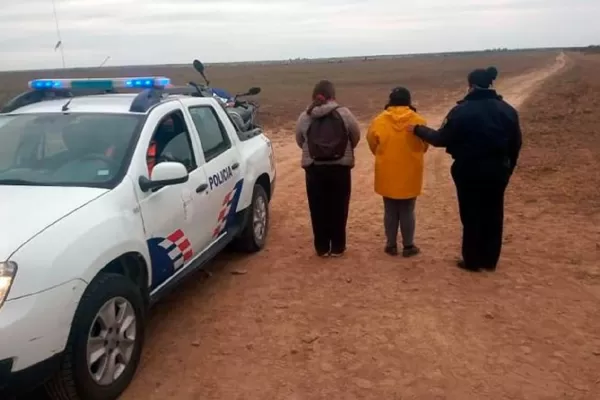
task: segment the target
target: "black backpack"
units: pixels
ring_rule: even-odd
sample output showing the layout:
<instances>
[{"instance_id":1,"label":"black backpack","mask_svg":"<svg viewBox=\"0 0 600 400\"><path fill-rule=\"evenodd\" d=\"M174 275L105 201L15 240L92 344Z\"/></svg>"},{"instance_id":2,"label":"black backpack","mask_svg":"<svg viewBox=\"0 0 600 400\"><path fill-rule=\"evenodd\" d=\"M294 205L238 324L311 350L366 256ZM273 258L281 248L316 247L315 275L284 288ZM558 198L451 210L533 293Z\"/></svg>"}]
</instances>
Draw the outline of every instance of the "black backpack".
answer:
<instances>
[{"instance_id":1,"label":"black backpack","mask_svg":"<svg viewBox=\"0 0 600 400\"><path fill-rule=\"evenodd\" d=\"M321 117L313 119L307 131L307 142L309 154L314 161L333 161L341 159L344 155L348 144L349 136L346 126L336 107L329 113Z\"/></svg>"}]
</instances>

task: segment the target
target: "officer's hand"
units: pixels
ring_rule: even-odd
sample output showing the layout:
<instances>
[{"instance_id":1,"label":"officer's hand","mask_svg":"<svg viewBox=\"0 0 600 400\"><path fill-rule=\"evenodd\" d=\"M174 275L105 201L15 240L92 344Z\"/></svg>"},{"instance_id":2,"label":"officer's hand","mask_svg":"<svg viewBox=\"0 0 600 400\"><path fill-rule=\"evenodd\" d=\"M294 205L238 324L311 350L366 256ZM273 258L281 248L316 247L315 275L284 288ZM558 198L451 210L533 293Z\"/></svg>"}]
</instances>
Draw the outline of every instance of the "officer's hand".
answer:
<instances>
[{"instance_id":1,"label":"officer's hand","mask_svg":"<svg viewBox=\"0 0 600 400\"><path fill-rule=\"evenodd\" d=\"M414 133L415 133L415 131L418 126L418 125L409 124L408 127L409 132Z\"/></svg>"}]
</instances>

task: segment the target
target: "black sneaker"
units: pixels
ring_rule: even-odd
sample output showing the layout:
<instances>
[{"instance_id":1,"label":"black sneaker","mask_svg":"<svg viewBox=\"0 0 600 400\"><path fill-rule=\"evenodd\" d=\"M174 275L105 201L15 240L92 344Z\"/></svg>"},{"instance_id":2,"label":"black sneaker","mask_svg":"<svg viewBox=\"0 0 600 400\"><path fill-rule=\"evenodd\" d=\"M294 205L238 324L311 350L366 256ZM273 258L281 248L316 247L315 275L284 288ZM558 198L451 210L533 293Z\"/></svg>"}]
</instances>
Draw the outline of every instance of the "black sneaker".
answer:
<instances>
[{"instance_id":1,"label":"black sneaker","mask_svg":"<svg viewBox=\"0 0 600 400\"><path fill-rule=\"evenodd\" d=\"M412 245L414 246L408 246L403 248L402 255L402 256L406 258L415 256L419 254L420 254L420 249L416 246Z\"/></svg>"},{"instance_id":2,"label":"black sneaker","mask_svg":"<svg viewBox=\"0 0 600 400\"><path fill-rule=\"evenodd\" d=\"M395 246L386 246L384 250L385 253L392 256L397 256L398 254L398 250L397 246L393 245Z\"/></svg>"}]
</instances>

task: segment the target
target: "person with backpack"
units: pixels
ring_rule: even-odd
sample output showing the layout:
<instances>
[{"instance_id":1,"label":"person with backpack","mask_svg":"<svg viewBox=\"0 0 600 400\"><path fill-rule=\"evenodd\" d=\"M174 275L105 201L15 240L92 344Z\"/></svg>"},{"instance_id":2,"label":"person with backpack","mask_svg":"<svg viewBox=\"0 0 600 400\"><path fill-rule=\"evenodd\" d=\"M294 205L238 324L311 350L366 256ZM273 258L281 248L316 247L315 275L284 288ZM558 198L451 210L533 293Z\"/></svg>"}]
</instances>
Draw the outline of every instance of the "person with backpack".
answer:
<instances>
[{"instance_id":1,"label":"person with backpack","mask_svg":"<svg viewBox=\"0 0 600 400\"><path fill-rule=\"evenodd\" d=\"M346 229L351 191L351 170L354 166L354 150L360 140L360 128L356 119L348 108L339 105L336 101L334 85L330 81L322 80L315 85L312 95L312 102L297 120L295 137L298 145L302 150L301 165L305 170L306 188L316 253L322 257L330 256L338 257L346 251Z\"/></svg>"},{"instance_id":2,"label":"person with backpack","mask_svg":"<svg viewBox=\"0 0 600 400\"><path fill-rule=\"evenodd\" d=\"M444 147L454 160L450 171L456 187L461 221L463 226L462 239L462 259L457 262L457 266L463 269L475 272L483 270L494 271L499 260L502 244L504 212L504 197L507 186L517 164L522 144L522 136L518 112L493 89L493 82L497 79L498 71L494 66L486 69L476 69L468 74L468 94L451 109L438 131L421 124L415 124L413 130L415 135L436 147Z\"/></svg>"},{"instance_id":3,"label":"person with backpack","mask_svg":"<svg viewBox=\"0 0 600 400\"><path fill-rule=\"evenodd\" d=\"M391 91L388 102L384 110L371 122L367 135L367 140L371 151L375 157L375 192L383 197L384 209L384 227L386 239L385 253L394 256L398 255L397 239L399 227L401 231L403 248L402 253L403 257L411 257L420 253L420 249L414 243L416 219L415 214L416 198L421 194L423 183L424 155L428 148L426 143L412 134L412 125L425 125L425 119L417 113L411 102L411 94L409 90L403 87L396 87Z\"/></svg>"}]
</instances>

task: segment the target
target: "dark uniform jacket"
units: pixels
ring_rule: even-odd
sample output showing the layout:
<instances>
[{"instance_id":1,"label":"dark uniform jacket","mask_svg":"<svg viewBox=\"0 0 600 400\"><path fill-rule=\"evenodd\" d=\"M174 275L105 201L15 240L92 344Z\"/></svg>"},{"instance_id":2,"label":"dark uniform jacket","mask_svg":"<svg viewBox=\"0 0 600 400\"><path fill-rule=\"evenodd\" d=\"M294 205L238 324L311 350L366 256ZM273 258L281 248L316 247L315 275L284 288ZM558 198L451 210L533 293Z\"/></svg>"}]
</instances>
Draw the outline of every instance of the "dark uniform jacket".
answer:
<instances>
[{"instance_id":1,"label":"dark uniform jacket","mask_svg":"<svg viewBox=\"0 0 600 400\"><path fill-rule=\"evenodd\" d=\"M420 125L415 127L414 134L435 147L446 147L446 152L451 155L456 163L477 165L482 162L486 163L495 160L507 166L512 174L517 163L522 143L522 135L517 111L492 89L475 89L456 105L448 114L441 127L438 131Z\"/></svg>"}]
</instances>

